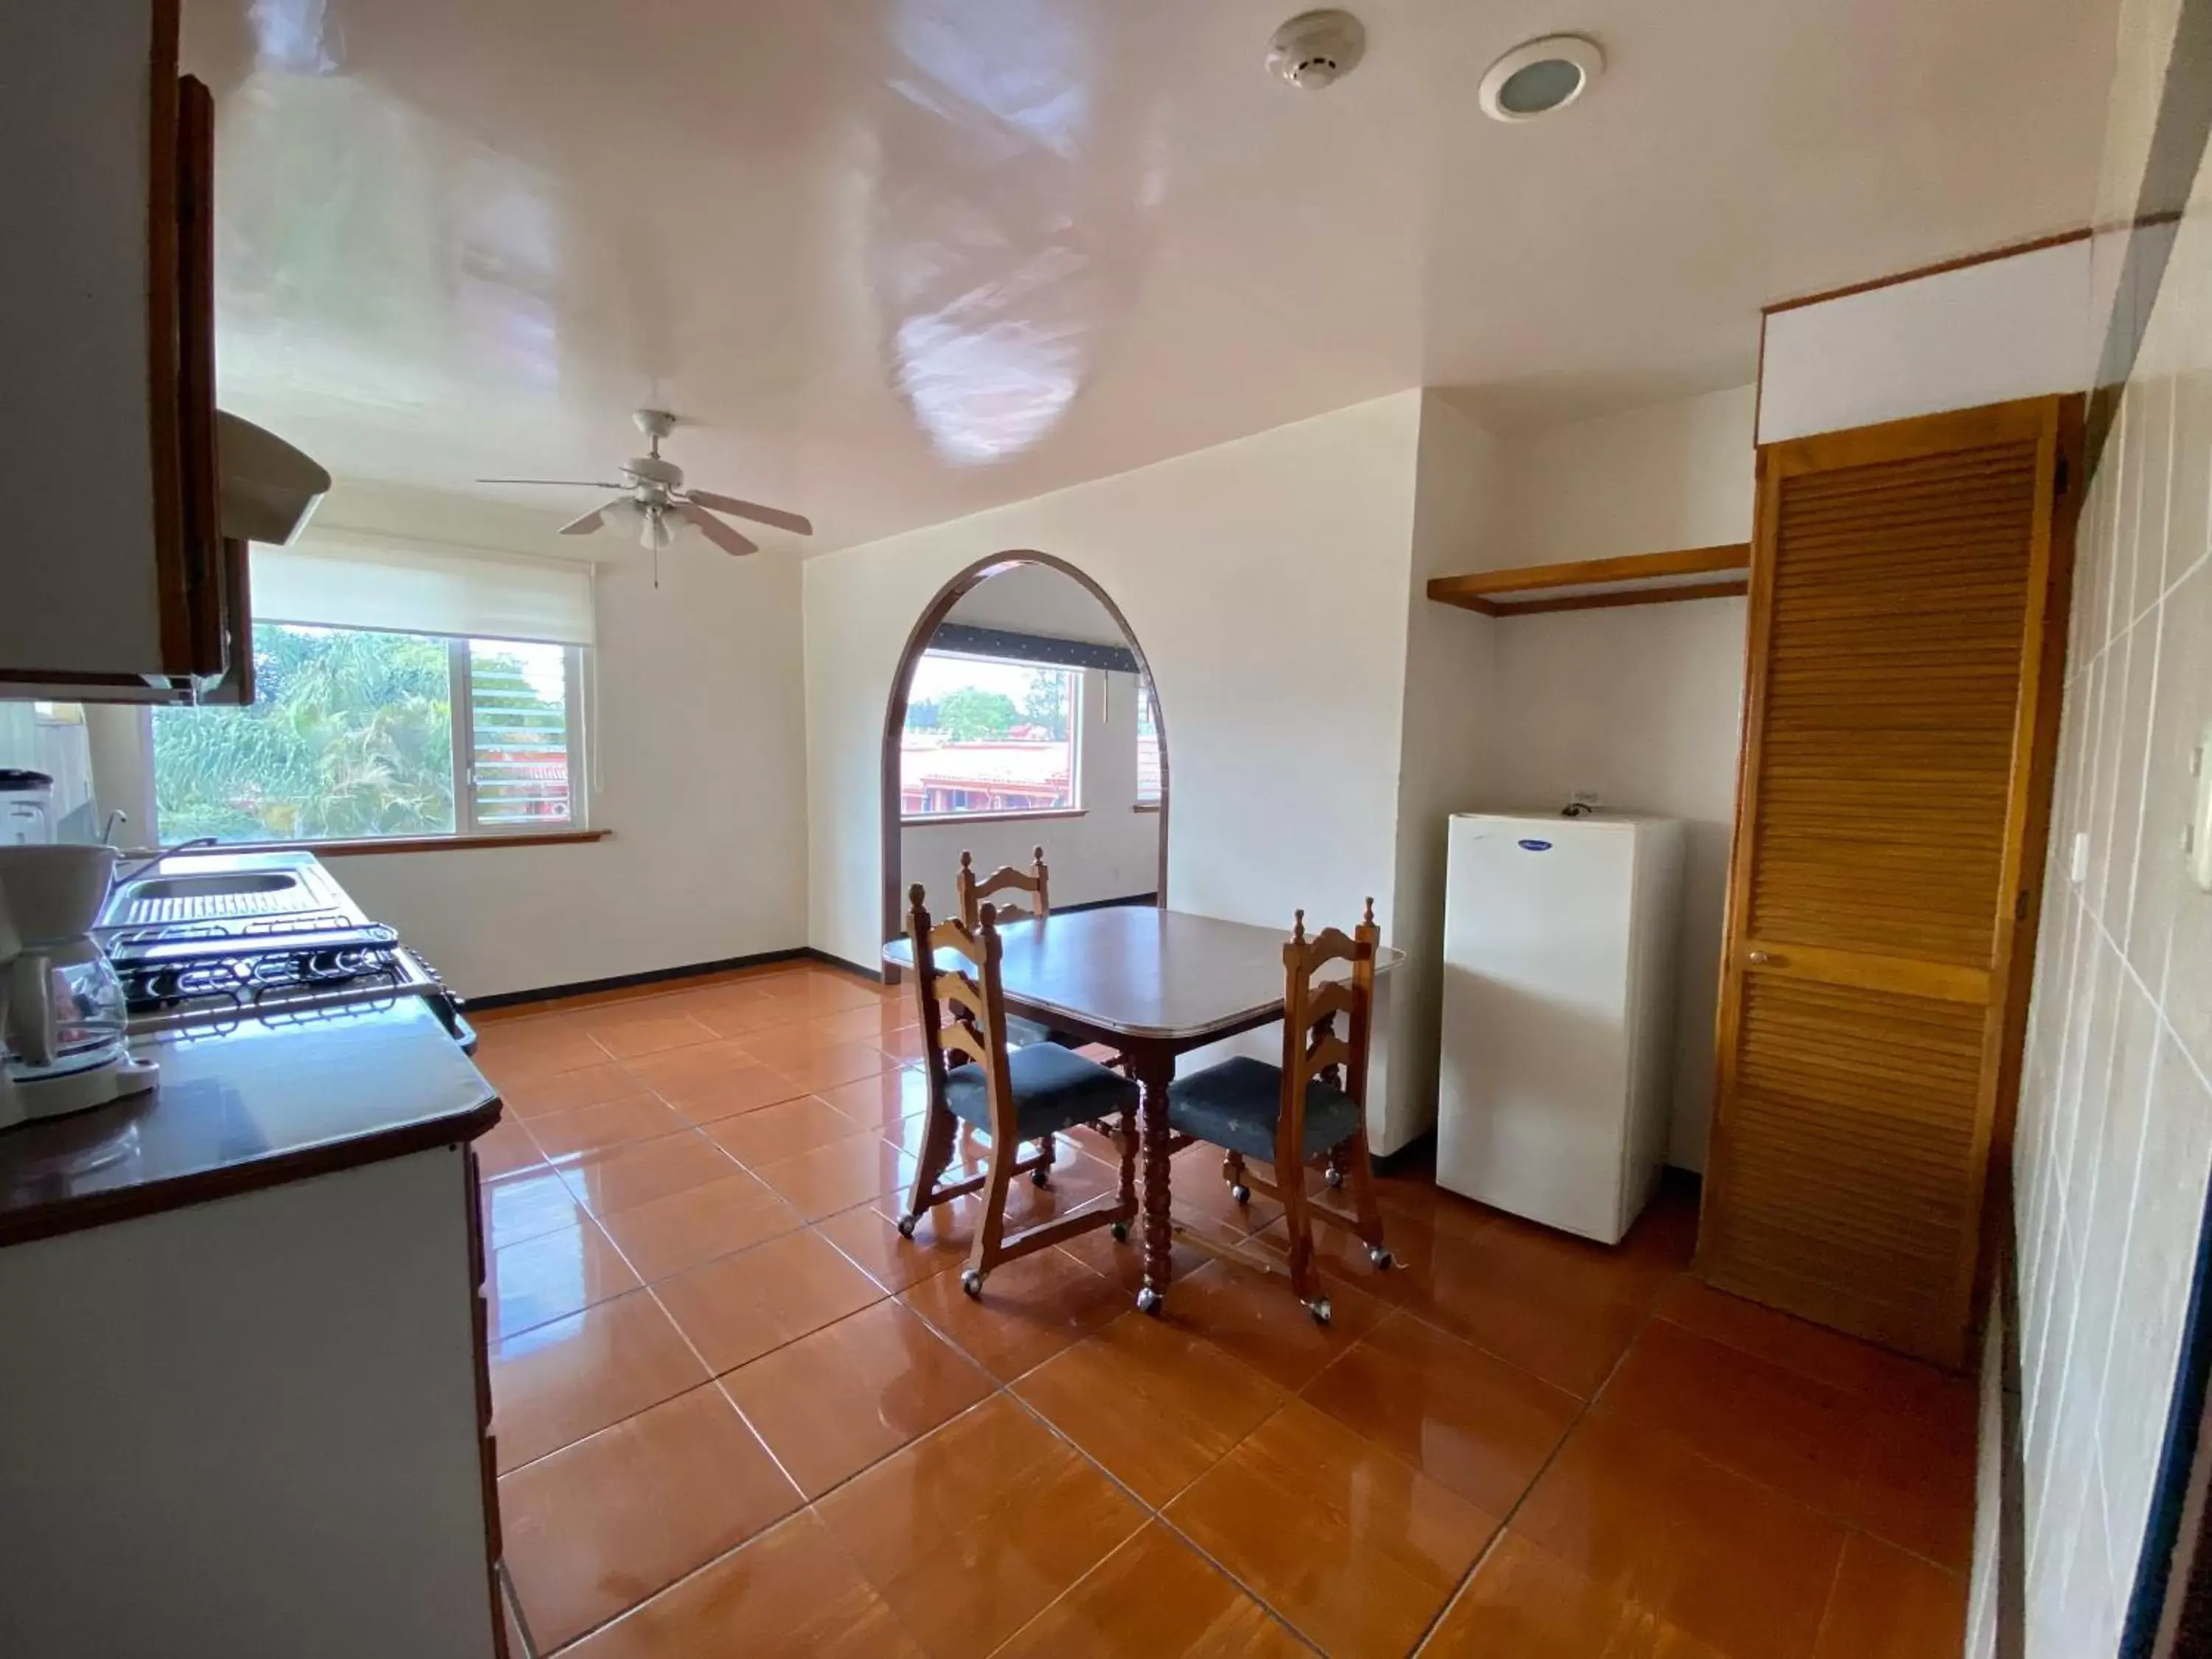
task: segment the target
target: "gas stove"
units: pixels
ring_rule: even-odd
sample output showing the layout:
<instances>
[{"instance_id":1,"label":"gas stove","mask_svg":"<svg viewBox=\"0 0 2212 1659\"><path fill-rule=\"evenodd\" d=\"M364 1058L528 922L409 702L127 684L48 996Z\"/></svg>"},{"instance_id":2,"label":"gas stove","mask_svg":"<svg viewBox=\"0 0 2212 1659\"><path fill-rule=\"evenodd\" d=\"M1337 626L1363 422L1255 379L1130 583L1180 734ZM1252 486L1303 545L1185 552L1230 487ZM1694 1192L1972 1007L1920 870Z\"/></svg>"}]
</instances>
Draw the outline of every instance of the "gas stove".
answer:
<instances>
[{"instance_id":1,"label":"gas stove","mask_svg":"<svg viewBox=\"0 0 2212 1659\"><path fill-rule=\"evenodd\" d=\"M348 903L269 915L248 915L102 928L101 941L124 988L129 1034L221 1032L249 1019L268 1024L295 1024L337 1018L413 996L426 1001L464 1049L474 1051L476 1034L461 1012L461 1003L421 955L400 942L393 928L368 921Z\"/></svg>"}]
</instances>

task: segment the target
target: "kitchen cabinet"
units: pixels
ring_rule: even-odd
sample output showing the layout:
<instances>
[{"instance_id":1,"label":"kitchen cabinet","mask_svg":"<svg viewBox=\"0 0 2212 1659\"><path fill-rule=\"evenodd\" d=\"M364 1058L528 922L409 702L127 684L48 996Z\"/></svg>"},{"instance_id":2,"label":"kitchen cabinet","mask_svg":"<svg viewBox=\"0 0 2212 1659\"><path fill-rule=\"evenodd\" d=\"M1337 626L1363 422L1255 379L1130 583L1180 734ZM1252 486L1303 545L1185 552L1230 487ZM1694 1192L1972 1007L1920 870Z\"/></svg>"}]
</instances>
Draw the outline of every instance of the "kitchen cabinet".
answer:
<instances>
[{"instance_id":1,"label":"kitchen cabinet","mask_svg":"<svg viewBox=\"0 0 2212 1659\"><path fill-rule=\"evenodd\" d=\"M141 1039L137 1052L161 1068L154 1091L0 1134L0 1535L9 1545L0 1585L0 1650L14 1659L172 1659L175 1655L312 1656L320 1659L510 1659L495 1581L501 1547L486 1343L485 1256L472 1139L497 1121L499 1101L426 1005L410 998L325 1017Z\"/></svg>"},{"instance_id":2,"label":"kitchen cabinet","mask_svg":"<svg viewBox=\"0 0 2212 1659\"><path fill-rule=\"evenodd\" d=\"M1987 1176L2008 1138L2044 866L2079 462L2081 398L2045 397L1773 442L1760 450L1744 744L1723 958L1717 1106L1698 1249L1699 1271L1721 1287L1949 1366L1966 1357Z\"/></svg>"},{"instance_id":3,"label":"kitchen cabinet","mask_svg":"<svg viewBox=\"0 0 2212 1659\"><path fill-rule=\"evenodd\" d=\"M0 342L9 441L0 448L0 498L7 501L7 532L0 540L0 696L50 692L90 700L189 701L234 671L246 647L242 550L222 541L214 382L212 266L213 105L206 87L177 72L179 0L76 0L0 6L0 198L9 204L10 256L0 264Z\"/></svg>"}]
</instances>

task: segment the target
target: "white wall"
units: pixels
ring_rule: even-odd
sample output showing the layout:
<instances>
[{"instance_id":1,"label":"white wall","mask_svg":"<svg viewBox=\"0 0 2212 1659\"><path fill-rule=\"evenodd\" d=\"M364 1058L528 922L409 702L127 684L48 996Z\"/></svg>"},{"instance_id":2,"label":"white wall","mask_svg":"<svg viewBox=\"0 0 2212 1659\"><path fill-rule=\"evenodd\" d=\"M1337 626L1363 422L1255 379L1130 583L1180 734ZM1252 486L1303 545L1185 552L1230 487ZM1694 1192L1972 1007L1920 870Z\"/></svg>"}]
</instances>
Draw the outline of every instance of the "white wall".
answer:
<instances>
[{"instance_id":1,"label":"white wall","mask_svg":"<svg viewBox=\"0 0 2212 1659\"><path fill-rule=\"evenodd\" d=\"M1315 920L1350 923L1371 893L1388 938L1394 937L1401 720L1405 687L1407 599L1421 394L1408 392L982 514L811 559L805 567L811 943L843 957L873 961L882 942L878 749L891 680L906 635L941 586L969 563L1013 549L1035 549L1068 559L1098 582L1126 616L1154 672L1172 773L1169 893L1177 908L1285 928L1300 906Z\"/></svg>"},{"instance_id":2,"label":"white wall","mask_svg":"<svg viewBox=\"0 0 2212 1659\"><path fill-rule=\"evenodd\" d=\"M1432 1127L1436 1119L1447 818L1452 812L1483 807L1492 793L1493 746L1510 714L1498 705L1493 661L1501 627L1492 619L1427 599L1426 580L1494 563L1500 507L1499 445L1445 397L1424 393L1417 459L1411 574L1407 597L1403 738L1399 781L1395 943L1408 954L1390 989L1391 1043L1400 1059L1400 1079L1373 1133L1377 1151L1393 1151Z\"/></svg>"},{"instance_id":3,"label":"white wall","mask_svg":"<svg viewBox=\"0 0 2212 1659\"><path fill-rule=\"evenodd\" d=\"M688 544L661 555L659 588L641 551L593 545L615 556L598 567L596 695L586 714L592 776L590 821L612 835L590 844L333 857L332 872L372 918L392 925L465 996L513 992L796 947L805 942L806 842L800 574L796 562L766 556L738 560ZM340 485L317 515L316 526L553 556L573 556L577 544L555 536L561 515L420 492ZM143 781L102 775L102 800L135 799Z\"/></svg>"},{"instance_id":4,"label":"white wall","mask_svg":"<svg viewBox=\"0 0 2212 1659\"><path fill-rule=\"evenodd\" d=\"M1135 729L1139 681L1135 675L1094 669L1082 671L1078 750L1080 816L1030 820L986 816L981 821L908 824L902 828L901 888L917 880L927 887L933 912L949 914L960 851L971 851L980 874L1009 864L1027 869L1034 847L1043 844L1050 872L1050 896L1055 908L1153 893L1158 887L1161 814L1136 811ZM1001 575L984 584L980 592L1007 579ZM1078 586L1052 572L1063 586Z\"/></svg>"},{"instance_id":5,"label":"white wall","mask_svg":"<svg viewBox=\"0 0 2212 1659\"><path fill-rule=\"evenodd\" d=\"M2212 717L2212 167L2203 167L2179 226L2140 232L2176 237L2139 356L2081 508L2050 860L2014 1155L2024 1495L2026 1650L2031 1656L2110 1656L2134 1584L2170 1401L2212 1158L2212 896L2190 884L2181 848L2194 788L2190 761ZM2100 224L2128 223L2173 33L2172 6L2135 3L2124 8ZM1996 1571L1984 1563L1974 1585L1977 1640L1993 1635ZM2127 234L2099 237L2100 266L2117 273ZM2070 879L2075 836L2086 838L2087 878Z\"/></svg>"},{"instance_id":6,"label":"white wall","mask_svg":"<svg viewBox=\"0 0 2212 1659\"><path fill-rule=\"evenodd\" d=\"M1744 683L1746 601L1725 599L1522 617L1494 623L1496 726L1489 805L1553 807L1586 788L1608 807L1672 816L1686 822L1686 852L1670 1163L1702 1170L1710 1119L1720 951ZM1749 540L1753 522L1753 388L1744 386L1511 438L1501 447L1504 521L1481 568L1537 564Z\"/></svg>"},{"instance_id":7,"label":"white wall","mask_svg":"<svg viewBox=\"0 0 2212 1659\"><path fill-rule=\"evenodd\" d=\"M2084 239L1776 313L1765 319L1758 425L1760 443L2034 396L2086 385L2094 368L2094 340L2081 325L2091 302L2091 245Z\"/></svg>"}]
</instances>

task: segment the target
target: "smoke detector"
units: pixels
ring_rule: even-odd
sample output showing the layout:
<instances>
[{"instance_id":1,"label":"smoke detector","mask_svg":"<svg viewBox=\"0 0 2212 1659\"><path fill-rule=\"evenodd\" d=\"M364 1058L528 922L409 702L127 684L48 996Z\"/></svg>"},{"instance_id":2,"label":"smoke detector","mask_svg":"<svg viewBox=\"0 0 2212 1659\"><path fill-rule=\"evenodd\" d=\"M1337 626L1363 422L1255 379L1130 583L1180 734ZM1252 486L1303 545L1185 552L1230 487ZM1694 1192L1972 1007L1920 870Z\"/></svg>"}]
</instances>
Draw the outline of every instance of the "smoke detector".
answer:
<instances>
[{"instance_id":1,"label":"smoke detector","mask_svg":"<svg viewBox=\"0 0 2212 1659\"><path fill-rule=\"evenodd\" d=\"M1279 27L1271 39L1267 61L1269 70L1285 82L1306 90L1320 90L1350 73L1363 58L1366 38L1363 23L1351 13L1337 9L1322 9L1299 14Z\"/></svg>"},{"instance_id":2,"label":"smoke detector","mask_svg":"<svg viewBox=\"0 0 2212 1659\"><path fill-rule=\"evenodd\" d=\"M1486 71L1478 88L1478 105L1486 115L1504 122L1524 122L1565 107L1581 96L1603 70L1603 55L1594 42L1579 35L1559 34L1528 42L1499 58Z\"/></svg>"}]
</instances>

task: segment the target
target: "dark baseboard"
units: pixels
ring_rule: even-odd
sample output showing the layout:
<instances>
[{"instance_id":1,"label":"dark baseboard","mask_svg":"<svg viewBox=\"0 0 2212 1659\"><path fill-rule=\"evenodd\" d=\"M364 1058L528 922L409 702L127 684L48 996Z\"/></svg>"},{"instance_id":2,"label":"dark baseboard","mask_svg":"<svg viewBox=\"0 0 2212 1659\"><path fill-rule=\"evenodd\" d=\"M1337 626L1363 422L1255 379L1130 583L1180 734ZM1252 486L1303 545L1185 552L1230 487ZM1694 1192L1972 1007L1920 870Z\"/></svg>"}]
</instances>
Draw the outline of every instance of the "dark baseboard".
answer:
<instances>
[{"instance_id":1,"label":"dark baseboard","mask_svg":"<svg viewBox=\"0 0 2212 1659\"><path fill-rule=\"evenodd\" d=\"M1128 906L1155 906L1158 902L1158 894L1153 891L1141 894L1119 896L1071 904L1055 904L1052 907L1053 914L1062 915L1111 908Z\"/></svg>"},{"instance_id":2,"label":"dark baseboard","mask_svg":"<svg viewBox=\"0 0 2212 1659\"><path fill-rule=\"evenodd\" d=\"M807 947L794 947L768 952L524 990L466 998L466 1006L474 1010L489 1011L531 1003L556 1000L812 957L828 961L849 969L852 965Z\"/></svg>"},{"instance_id":3,"label":"dark baseboard","mask_svg":"<svg viewBox=\"0 0 2212 1659\"><path fill-rule=\"evenodd\" d=\"M884 972L880 965L872 968L862 965L816 947L810 946L797 954L811 960L849 972L880 983L884 982Z\"/></svg>"},{"instance_id":4,"label":"dark baseboard","mask_svg":"<svg viewBox=\"0 0 2212 1659\"><path fill-rule=\"evenodd\" d=\"M1372 1169L1377 1175L1389 1176L1412 1171L1433 1171L1437 1132L1431 1128L1389 1154L1370 1154Z\"/></svg>"}]
</instances>

